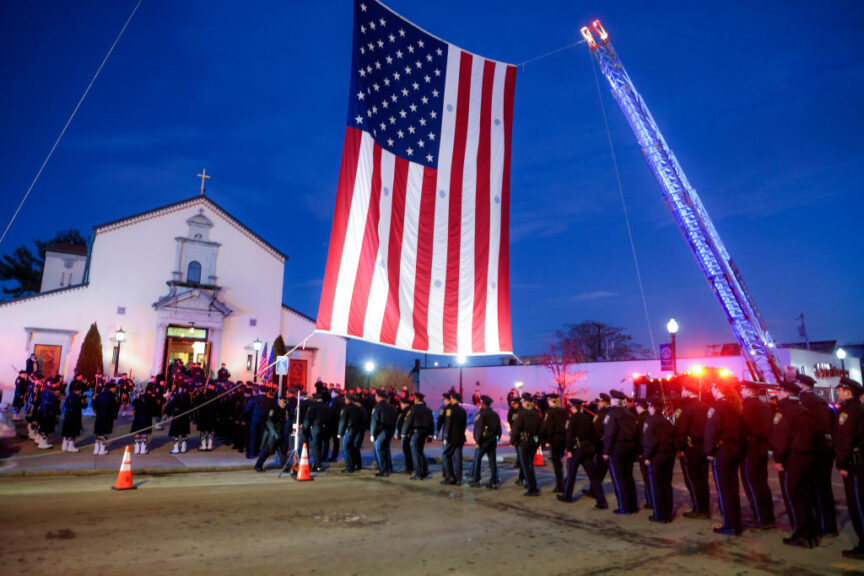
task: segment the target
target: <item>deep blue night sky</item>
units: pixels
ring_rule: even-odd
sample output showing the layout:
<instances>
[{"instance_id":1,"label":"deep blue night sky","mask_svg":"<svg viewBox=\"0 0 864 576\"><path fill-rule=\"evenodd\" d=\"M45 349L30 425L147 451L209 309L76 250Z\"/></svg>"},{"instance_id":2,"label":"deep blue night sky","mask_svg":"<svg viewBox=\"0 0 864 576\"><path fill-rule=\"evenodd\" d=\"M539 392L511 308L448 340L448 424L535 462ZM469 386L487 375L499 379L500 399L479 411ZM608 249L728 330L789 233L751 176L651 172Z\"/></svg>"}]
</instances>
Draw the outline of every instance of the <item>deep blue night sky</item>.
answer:
<instances>
[{"instance_id":1,"label":"deep blue night sky","mask_svg":"<svg viewBox=\"0 0 864 576\"><path fill-rule=\"evenodd\" d=\"M864 98L864 6L859 2L671 2L417 2L393 0L388 5L433 34L488 57L517 64L580 39L578 28L600 17L631 76L705 204L776 340L798 340L796 316L804 312L810 338L864 342L861 217L864 206ZM207 194L289 256L284 301L313 317L317 312L335 196L348 98L352 7L348 0L311 2L164 2L144 1L2 245L0 252L69 227L83 228L196 195L202 167L211 175ZM512 305L514 346L519 355L536 353L563 323L594 319L627 328L642 345L650 344L588 49L582 44L526 66L517 76L512 173ZM79 2L9 0L0 13L0 225L5 226L88 82L135 4L134 0ZM724 317L665 206L626 122L604 85L603 91L645 285L651 323L658 341L665 340L665 321L674 315L681 325L679 341L684 353L701 353L706 344L735 341ZM408 362L417 355L364 344L351 344L348 359Z\"/></svg>"}]
</instances>

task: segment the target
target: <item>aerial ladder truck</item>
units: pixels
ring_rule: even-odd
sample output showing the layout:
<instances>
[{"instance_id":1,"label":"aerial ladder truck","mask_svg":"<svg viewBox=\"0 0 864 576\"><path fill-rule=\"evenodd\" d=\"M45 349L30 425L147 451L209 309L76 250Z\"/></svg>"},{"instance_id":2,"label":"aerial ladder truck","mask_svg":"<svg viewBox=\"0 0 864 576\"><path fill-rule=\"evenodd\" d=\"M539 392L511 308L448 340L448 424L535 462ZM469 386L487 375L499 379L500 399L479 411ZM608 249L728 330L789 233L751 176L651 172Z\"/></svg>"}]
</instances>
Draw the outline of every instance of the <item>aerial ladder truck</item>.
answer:
<instances>
[{"instance_id":1,"label":"aerial ladder truck","mask_svg":"<svg viewBox=\"0 0 864 576\"><path fill-rule=\"evenodd\" d=\"M728 253L698 195L687 179L676 158L622 64L599 20L595 20L592 24L581 29L581 33L592 53L602 73L608 81L614 98L625 116L638 141L641 151L662 191L664 201L674 217L713 292L720 302L738 342L752 379L758 382L777 383L782 379L783 370L775 351L775 346L734 262Z\"/></svg>"}]
</instances>

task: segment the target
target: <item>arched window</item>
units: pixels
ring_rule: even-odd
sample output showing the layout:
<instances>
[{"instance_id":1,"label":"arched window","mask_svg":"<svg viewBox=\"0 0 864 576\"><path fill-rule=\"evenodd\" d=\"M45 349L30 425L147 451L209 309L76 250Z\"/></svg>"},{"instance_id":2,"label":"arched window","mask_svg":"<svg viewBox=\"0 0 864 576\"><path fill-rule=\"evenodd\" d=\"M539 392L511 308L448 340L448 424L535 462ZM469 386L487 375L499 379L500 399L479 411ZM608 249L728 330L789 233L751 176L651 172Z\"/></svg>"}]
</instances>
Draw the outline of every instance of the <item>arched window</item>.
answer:
<instances>
[{"instance_id":1,"label":"arched window","mask_svg":"<svg viewBox=\"0 0 864 576\"><path fill-rule=\"evenodd\" d=\"M201 280L201 272L202 268L200 263L197 261L191 261L188 265L186 279L186 283L193 283L198 284Z\"/></svg>"}]
</instances>

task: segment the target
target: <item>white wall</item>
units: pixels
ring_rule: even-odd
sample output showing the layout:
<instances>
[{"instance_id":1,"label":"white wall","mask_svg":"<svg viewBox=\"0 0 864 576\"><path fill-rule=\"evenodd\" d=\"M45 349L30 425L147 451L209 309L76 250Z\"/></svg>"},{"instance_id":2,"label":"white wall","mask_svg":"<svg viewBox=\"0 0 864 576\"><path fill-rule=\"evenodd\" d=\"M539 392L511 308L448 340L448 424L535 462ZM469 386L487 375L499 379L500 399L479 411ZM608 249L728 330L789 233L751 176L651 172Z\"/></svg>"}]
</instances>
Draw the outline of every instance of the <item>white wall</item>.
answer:
<instances>
[{"instance_id":1,"label":"white wall","mask_svg":"<svg viewBox=\"0 0 864 576\"><path fill-rule=\"evenodd\" d=\"M86 255L64 253L47 250L46 251L40 290L42 292L68 286L82 284L86 262Z\"/></svg>"}]
</instances>

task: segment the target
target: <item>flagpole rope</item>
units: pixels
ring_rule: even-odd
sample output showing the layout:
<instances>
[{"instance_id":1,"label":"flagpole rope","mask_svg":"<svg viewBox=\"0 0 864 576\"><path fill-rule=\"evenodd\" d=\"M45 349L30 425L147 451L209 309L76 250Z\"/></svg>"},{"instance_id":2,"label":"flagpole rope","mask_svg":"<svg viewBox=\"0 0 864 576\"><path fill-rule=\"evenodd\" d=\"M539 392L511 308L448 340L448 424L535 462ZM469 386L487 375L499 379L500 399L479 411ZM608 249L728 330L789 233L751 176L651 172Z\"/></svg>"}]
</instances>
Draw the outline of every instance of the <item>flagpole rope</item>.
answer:
<instances>
[{"instance_id":1,"label":"flagpole rope","mask_svg":"<svg viewBox=\"0 0 864 576\"><path fill-rule=\"evenodd\" d=\"M629 240L637 277L640 292L653 355L657 358L657 350L649 313L640 267L634 240L627 206L623 190L620 173L617 161L605 106L599 81L596 62L591 58L594 77L606 132L613 165L616 176L617 186L623 210Z\"/></svg>"},{"instance_id":2,"label":"flagpole rope","mask_svg":"<svg viewBox=\"0 0 864 576\"><path fill-rule=\"evenodd\" d=\"M581 40L576 42L563 46L533 58L529 59L517 64L517 67L521 67L524 73L525 67L528 63L532 63L545 58L566 50L581 44L585 44L585 40Z\"/></svg>"},{"instance_id":3,"label":"flagpole rope","mask_svg":"<svg viewBox=\"0 0 864 576\"><path fill-rule=\"evenodd\" d=\"M186 411L156 423L160 425L170 424L175 419L183 417L190 414L196 410L218 400L234 391L238 388L245 385L245 383L238 383L209 400ZM113 442L137 435L153 428L156 424L151 424L151 425L122 435L116 436L106 439L105 444L107 445ZM64 452L51 452L20 457L13 460L16 462L53 456L62 454ZM288 356L302 346L305 347L305 342L314 335L314 331L283 356ZM78 446L77 447L82 450L90 447L94 445L95 441L91 443ZM276 364L274 362L271 366Z\"/></svg>"},{"instance_id":4,"label":"flagpole rope","mask_svg":"<svg viewBox=\"0 0 864 576\"><path fill-rule=\"evenodd\" d=\"M0 246L29 196L44 169L64 135L90 90L132 19L143 0L139 0L136 4L110 48L96 71L60 133L47 155L30 185L19 204L6 228L0 238Z\"/></svg>"}]
</instances>

